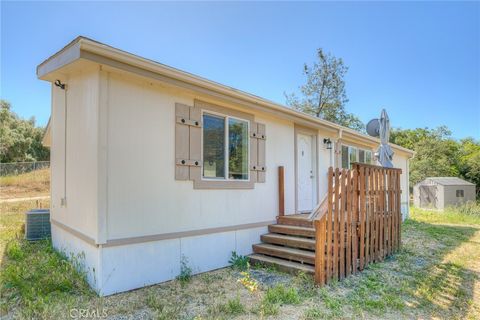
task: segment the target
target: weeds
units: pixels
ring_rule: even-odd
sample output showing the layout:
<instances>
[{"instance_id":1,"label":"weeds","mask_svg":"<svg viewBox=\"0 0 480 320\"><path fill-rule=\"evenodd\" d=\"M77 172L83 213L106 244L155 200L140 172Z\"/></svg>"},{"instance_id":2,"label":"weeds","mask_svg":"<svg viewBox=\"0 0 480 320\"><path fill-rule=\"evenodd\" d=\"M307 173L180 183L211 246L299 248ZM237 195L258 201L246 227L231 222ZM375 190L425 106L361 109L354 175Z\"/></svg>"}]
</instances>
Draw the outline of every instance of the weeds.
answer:
<instances>
[{"instance_id":1,"label":"weeds","mask_svg":"<svg viewBox=\"0 0 480 320\"><path fill-rule=\"evenodd\" d=\"M86 274L81 269L80 257L73 257L73 263L67 260L66 256L54 250L49 239L30 243L22 239L16 239L8 243L6 250L6 256L0 276L0 286L2 293L2 309L7 310L17 304L21 304L23 315L28 318L40 318L48 308L52 299L62 299L66 300L75 295L94 296L86 281Z\"/></svg>"},{"instance_id":2,"label":"weeds","mask_svg":"<svg viewBox=\"0 0 480 320\"><path fill-rule=\"evenodd\" d=\"M326 319L330 319L331 317L323 310L317 307L313 307L315 308L310 308L305 311L303 318L306 320Z\"/></svg>"},{"instance_id":3,"label":"weeds","mask_svg":"<svg viewBox=\"0 0 480 320\"><path fill-rule=\"evenodd\" d=\"M236 298L228 300L227 303L222 306L222 311L227 314L230 315L237 315L245 313L245 308L243 304L241 302L239 297L236 297Z\"/></svg>"},{"instance_id":4,"label":"weeds","mask_svg":"<svg viewBox=\"0 0 480 320\"><path fill-rule=\"evenodd\" d=\"M230 259L229 262L231 264L232 268L243 271L247 270L249 267L249 258L245 256L239 255L235 252L237 251L232 251L232 254Z\"/></svg>"},{"instance_id":5,"label":"weeds","mask_svg":"<svg viewBox=\"0 0 480 320\"><path fill-rule=\"evenodd\" d=\"M288 304L300 304L300 298L298 293L296 289L292 287L287 288L283 285L277 285L277 286L267 289L260 306L260 311L261 315L265 316L278 314L279 308L280 306Z\"/></svg>"},{"instance_id":6,"label":"weeds","mask_svg":"<svg viewBox=\"0 0 480 320\"><path fill-rule=\"evenodd\" d=\"M189 266L188 262L188 258L182 255L182 257L180 263L181 264L180 269L180 273L177 277L176 279L179 280L182 286L186 284L191 280L193 272L192 268Z\"/></svg>"},{"instance_id":7,"label":"weeds","mask_svg":"<svg viewBox=\"0 0 480 320\"><path fill-rule=\"evenodd\" d=\"M170 304L167 300L161 299L156 295L154 293L150 292L147 296L145 303L148 307L154 311L157 319L159 320L163 320L178 319L181 311L181 305L177 304Z\"/></svg>"}]
</instances>

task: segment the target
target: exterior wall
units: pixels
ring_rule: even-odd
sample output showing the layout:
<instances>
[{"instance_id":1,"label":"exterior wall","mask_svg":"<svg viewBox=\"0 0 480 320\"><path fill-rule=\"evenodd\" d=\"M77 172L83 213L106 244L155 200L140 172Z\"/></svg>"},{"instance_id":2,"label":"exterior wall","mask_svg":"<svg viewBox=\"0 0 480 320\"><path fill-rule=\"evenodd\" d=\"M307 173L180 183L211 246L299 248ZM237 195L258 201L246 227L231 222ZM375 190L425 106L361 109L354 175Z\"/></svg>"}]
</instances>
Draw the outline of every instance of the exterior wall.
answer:
<instances>
[{"instance_id":1,"label":"exterior wall","mask_svg":"<svg viewBox=\"0 0 480 320\"><path fill-rule=\"evenodd\" d=\"M260 241L260 235L267 232L266 226L274 221L278 212L278 166L285 166L285 209L287 214L295 213L295 137L294 122L211 99L182 90L176 90L126 74L86 68L67 79L66 100L59 89L54 88L52 112L52 219L72 229L73 233L52 225L52 237L55 248L76 256L84 255L89 282L102 296L174 279L180 272L182 257L186 258L190 267L197 273L227 266L232 250L243 255L251 254L251 245ZM266 125L266 183L255 183L254 189L193 189L193 181L176 181L174 176L175 160L175 102L193 106L195 98L252 114L256 121ZM317 138L319 201L327 191L327 170L335 161L334 151L326 149L322 139L329 137L334 143L337 134L319 129ZM62 134L62 115L61 101L67 102L66 131ZM407 159L396 155L393 163L406 172ZM408 191L402 194L402 210L408 210ZM408 175L402 175L402 190L408 190ZM91 244L74 235L76 231L91 240ZM66 196L66 206L61 205L61 198Z\"/></svg>"},{"instance_id":2,"label":"exterior wall","mask_svg":"<svg viewBox=\"0 0 480 320\"><path fill-rule=\"evenodd\" d=\"M87 69L78 72L64 80L67 84L66 91L52 85L52 143L51 172L52 176L51 189L51 219L59 222L94 239L97 235L97 144L98 114L97 110L98 102L98 70L92 69ZM65 204L61 204L64 197Z\"/></svg>"},{"instance_id":3,"label":"exterior wall","mask_svg":"<svg viewBox=\"0 0 480 320\"><path fill-rule=\"evenodd\" d=\"M475 186L465 185L459 186L455 186L449 185L444 187L444 207L452 206L467 202L468 201L475 201L476 197L475 190ZM457 198L456 195L456 191L458 190L463 190L464 192L464 197L462 198Z\"/></svg>"},{"instance_id":4,"label":"exterior wall","mask_svg":"<svg viewBox=\"0 0 480 320\"><path fill-rule=\"evenodd\" d=\"M255 114L255 120L266 124L267 136L266 150L267 172L266 183L256 183L254 189L242 190L194 190L192 181L178 181L174 180L175 102L193 105L195 96L190 96L124 75L113 74L109 75L108 114L108 191L107 212L108 240L230 226L250 223L269 222L274 220L278 212L278 187L277 166L285 165L286 205L286 212L294 213L294 123L271 118L260 114ZM226 104L216 103L228 107L234 107Z\"/></svg>"},{"instance_id":5,"label":"exterior wall","mask_svg":"<svg viewBox=\"0 0 480 320\"><path fill-rule=\"evenodd\" d=\"M96 292L100 293L101 275L102 274L101 270L100 249L97 247L88 243L52 223L51 229L52 237L52 244L55 249L65 254L82 271L86 272L87 280L90 285Z\"/></svg>"},{"instance_id":6,"label":"exterior wall","mask_svg":"<svg viewBox=\"0 0 480 320\"><path fill-rule=\"evenodd\" d=\"M321 201L328 192L328 168L331 166L335 166L335 157L334 142L336 138L334 133L322 130L319 130L318 143L318 177L319 181L318 185L319 201ZM329 137L332 143L331 149L327 149L327 147L322 140Z\"/></svg>"},{"instance_id":7,"label":"exterior wall","mask_svg":"<svg viewBox=\"0 0 480 320\"><path fill-rule=\"evenodd\" d=\"M410 195L409 186L409 177L408 172L409 174L408 161L409 161L407 157L403 155L395 153L393 157L393 163L394 167L402 169L402 173L400 177L400 182L402 191L401 200L401 208L403 219L404 220L409 217L409 199Z\"/></svg>"}]
</instances>

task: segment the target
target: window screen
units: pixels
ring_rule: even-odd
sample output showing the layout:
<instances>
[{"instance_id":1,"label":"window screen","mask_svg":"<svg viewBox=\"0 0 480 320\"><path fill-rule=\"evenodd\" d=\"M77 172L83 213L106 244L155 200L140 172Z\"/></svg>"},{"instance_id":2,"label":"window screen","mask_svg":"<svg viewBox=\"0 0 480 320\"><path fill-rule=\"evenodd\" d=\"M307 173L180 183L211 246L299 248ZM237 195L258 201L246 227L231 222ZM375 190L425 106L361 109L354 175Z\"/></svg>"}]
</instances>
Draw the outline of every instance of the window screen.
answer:
<instances>
[{"instance_id":1,"label":"window screen","mask_svg":"<svg viewBox=\"0 0 480 320\"><path fill-rule=\"evenodd\" d=\"M240 179L244 180L248 179L248 122L246 121L230 118L228 122L229 122L229 128L228 126L229 134L228 148L229 152L229 163L228 167L229 171L229 178L237 180Z\"/></svg>"},{"instance_id":2,"label":"window screen","mask_svg":"<svg viewBox=\"0 0 480 320\"><path fill-rule=\"evenodd\" d=\"M349 150L348 146L342 146L342 154L341 152L342 158L342 168L348 169L349 167Z\"/></svg>"},{"instance_id":3,"label":"window screen","mask_svg":"<svg viewBox=\"0 0 480 320\"><path fill-rule=\"evenodd\" d=\"M456 190L456 197L464 197L464 190Z\"/></svg>"},{"instance_id":4,"label":"window screen","mask_svg":"<svg viewBox=\"0 0 480 320\"><path fill-rule=\"evenodd\" d=\"M365 151L365 163L370 164L372 163L372 152L370 151Z\"/></svg>"},{"instance_id":5,"label":"window screen","mask_svg":"<svg viewBox=\"0 0 480 320\"><path fill-rule=\"evenodd\" d=\"M203 176L207 178L225 178L225 119L226 118L207 114L203 114Z\"/></svg>"},{"instance_id":6,"label":"window screen","mask_svg":"<svg viewBox=\"0 0 480 320\"><path fill-rule=\"evenodd\" d=\"M349 147L349 159L350 161L349 166L351 166L351 163L357 162L357 148L351 147Z\"/></svg>"},{"instance_id":7,"label":"window screen","mask_svg":"<svg viewBox=\"0 0 480 320\"><path fill-rule=\"evenodd\" d=\"M203 114L203 178L229 179L234 180L248 180L249 170L249 128L248 121L222 116L207 114Z\"/></svg>"},{"instance_id":8,"label":"window screen","mask_svg":"<svg viewBox=\"0 0 480 320\"><path fill-rule=\"evenodd\" d=\"M360 149L359 152L359 157L358 162L363 163L365 163L365 150Z\"/></svg>"}]
</instances>

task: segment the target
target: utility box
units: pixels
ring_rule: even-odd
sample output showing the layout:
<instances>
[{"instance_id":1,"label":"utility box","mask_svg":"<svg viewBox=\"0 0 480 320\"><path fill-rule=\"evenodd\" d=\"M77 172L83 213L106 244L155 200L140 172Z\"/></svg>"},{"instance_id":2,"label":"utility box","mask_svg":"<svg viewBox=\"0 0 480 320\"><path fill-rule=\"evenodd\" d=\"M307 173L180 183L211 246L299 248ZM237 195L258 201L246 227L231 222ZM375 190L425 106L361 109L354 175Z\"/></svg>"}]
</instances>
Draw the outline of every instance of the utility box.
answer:
<instances>
[{"instance_id":1,"label":"utility box","mask_svg":"<svg viewBox=\"0 0 480 320\"><path fill-rule=\"evenodd\" d=\"M49 209L33 209L27 212L26 211L25 222L25 238L28 240L39 240L48 238L51 236L50 213Z\"/></svg>"}]
</instances>

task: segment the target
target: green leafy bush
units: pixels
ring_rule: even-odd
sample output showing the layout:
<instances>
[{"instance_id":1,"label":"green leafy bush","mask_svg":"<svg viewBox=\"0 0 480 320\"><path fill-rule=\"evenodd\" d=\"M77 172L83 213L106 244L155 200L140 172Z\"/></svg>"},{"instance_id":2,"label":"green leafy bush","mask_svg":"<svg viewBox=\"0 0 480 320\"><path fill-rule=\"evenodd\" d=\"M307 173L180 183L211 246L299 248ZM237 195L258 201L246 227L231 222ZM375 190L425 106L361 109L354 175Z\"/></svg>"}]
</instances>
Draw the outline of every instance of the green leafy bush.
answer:
<instances>
[{"instance_id":1,"label":"green leafy bush","mask_svg":"<svg viewBox=\"0 0 480 320\"><path fill-rule=\"evenodd\" d=\"M239 255L235 252L237 251L232 251L232 254L230 259L229 262L233 268L239 270L244 271L248 269L249 267L249 258L245 256Z\"/></svg>"}]
</instances>

